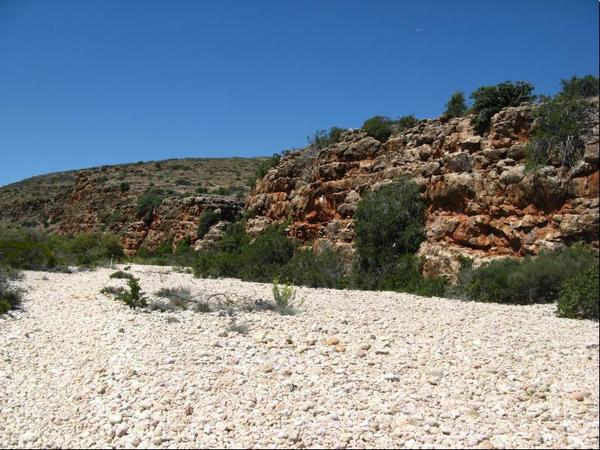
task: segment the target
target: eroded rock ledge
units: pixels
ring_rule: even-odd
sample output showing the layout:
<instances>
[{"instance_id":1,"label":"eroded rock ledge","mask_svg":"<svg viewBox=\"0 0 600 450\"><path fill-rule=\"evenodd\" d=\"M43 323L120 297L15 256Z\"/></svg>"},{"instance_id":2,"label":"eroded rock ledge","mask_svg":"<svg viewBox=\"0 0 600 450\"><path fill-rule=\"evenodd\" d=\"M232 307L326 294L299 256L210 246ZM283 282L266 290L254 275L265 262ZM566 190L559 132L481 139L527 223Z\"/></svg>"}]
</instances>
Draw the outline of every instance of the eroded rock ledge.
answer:
<instances>
[{"instance_id":1,"label":"eroded rock ledge","mask_svg":"<svg viewBox=\"0 0 600 450\"><path fill-rule=\"evenodd\" d=\"M360 130L345 131L339 142L321 150L306 150L288 154L260 180L246 200L246 207L256 216L248 222L248 232L257 234L270 223L290 219L289 235L312 244L315 250L330 246L349 257L353 252L353 214L361 197L370 189L376 189L403 173L411 174L420 186L429 206L427 212L426 239L418 253L425 258L424 273L454 275L459 268L458 255L473 257L476 262L495 257L537 254L544 249L557 249L581 239L598 245L598 114L590 117L584 159L572 168L546 166L534 172L525 168L525 146L533 126L533 105L505 108L493 117L489 134L483 137L476 135L470 123L471 118L424 120L414 127L381 143ZM597 110L598 98L594 102Z\"/></svg>"}]
</instances>

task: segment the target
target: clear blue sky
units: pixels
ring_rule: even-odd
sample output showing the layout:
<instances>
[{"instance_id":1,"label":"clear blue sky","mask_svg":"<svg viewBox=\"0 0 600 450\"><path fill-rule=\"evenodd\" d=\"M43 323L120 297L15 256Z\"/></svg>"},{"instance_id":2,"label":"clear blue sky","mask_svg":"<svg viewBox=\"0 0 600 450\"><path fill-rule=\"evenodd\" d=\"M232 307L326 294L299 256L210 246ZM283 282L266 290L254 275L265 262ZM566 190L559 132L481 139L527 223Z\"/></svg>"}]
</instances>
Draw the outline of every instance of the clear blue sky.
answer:
<instances>
[{"instance_id":1,"label":"clear blue sky","mask_svg":"<svg viewBox=\"0 0 600 450\"><path fill-rule=\"evenodd\" d=\"M459 88L469 94L474 88L507 80L528 80L535 84L537 93L551 94L559 90L559 80L573 75L598 74L598 4L597 0L478 1L334 1L300 0L252 1L0 0L0 185L41 173L115 163L180 157L261 156L306 143L306 136L316 129L334 126L359 127L365 118L378 114L396 117L414 112L419 117L439 116L450 94Z\"/></svg>"}]
</instances>

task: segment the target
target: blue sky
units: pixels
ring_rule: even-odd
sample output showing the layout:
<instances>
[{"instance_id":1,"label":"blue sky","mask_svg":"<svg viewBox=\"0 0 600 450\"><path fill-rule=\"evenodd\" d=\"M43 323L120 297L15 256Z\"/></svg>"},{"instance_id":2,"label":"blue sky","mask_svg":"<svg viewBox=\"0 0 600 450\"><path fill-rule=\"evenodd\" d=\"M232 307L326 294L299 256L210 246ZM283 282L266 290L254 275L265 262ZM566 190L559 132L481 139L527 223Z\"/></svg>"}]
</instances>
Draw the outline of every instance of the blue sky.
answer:
<instances>
[{"instance_id":1,"label":"blue sky","mask_svg":"<svg viewBox=\"0 0 600 450\"><path fill-rule=\"evenodd\" d=\"M307 135L317 129L337 126L358 128L365 119L377 114L395 117L413 113L422 118L438 116L451 93L459 88L469 94L474 88L507 80L527 80L535 84L537 93L552 94L559 89L559 80L573 75L598 74L598 4L597 0L532 1L316 1L190 1L108 0L62 1L0 0L0 185L41 173L115 163L183 157L261 156L305 144Z\"/></svg>"}]
</instances>

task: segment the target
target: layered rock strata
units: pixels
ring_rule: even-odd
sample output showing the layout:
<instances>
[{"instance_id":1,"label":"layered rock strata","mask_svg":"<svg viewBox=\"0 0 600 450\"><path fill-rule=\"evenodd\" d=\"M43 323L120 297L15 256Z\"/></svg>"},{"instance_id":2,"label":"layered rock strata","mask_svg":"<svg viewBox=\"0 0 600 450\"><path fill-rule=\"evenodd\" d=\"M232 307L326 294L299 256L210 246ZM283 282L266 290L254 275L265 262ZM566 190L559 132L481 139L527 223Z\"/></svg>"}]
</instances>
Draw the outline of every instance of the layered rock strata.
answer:
<instances>
[{"instance_id":1,"label":"layered rock strata","mask_svg":"<svg viewBox=\"0 0 600 450\"><path fill-rule=\"evenodd\" d=\"M425 260L425 274L454 276L459 268L459 256L472 257L476 263L496 257L535 255L545 249L557 249L580 240L598 245L598 116L594 113L586 125L585 152L581 161L571 168L549 165L531 171L526 168L526 144L534 126L534 105L524 105L505 109L493 117L489 134L482 137L476 134L471 124L471 117L449 119L423 120L416 126L382 143L359 130L346 131L337 143L320 150L310 148L288 154L260 180L246 201L246 207L255 217L248 222L248 232L256 235L269 224L290 219L289 235L313 245L316 250L331 246L350 258L354 251L353 215L360 199L370 190L376 190L402 174L410 174L420 186L428 207L426 215L426 238L418 252Z\"/></svg>"}]
</instances>

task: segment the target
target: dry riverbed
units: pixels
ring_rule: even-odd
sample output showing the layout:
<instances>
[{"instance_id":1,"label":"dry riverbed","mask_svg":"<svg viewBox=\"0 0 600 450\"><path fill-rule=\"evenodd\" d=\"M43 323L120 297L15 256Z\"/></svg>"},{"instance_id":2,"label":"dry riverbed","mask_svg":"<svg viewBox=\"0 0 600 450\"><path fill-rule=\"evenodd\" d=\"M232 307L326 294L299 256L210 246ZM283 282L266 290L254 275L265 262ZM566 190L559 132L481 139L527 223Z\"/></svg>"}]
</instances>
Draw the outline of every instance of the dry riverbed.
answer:
<instances>
[{"instance_id":1,"label":"dry riverbed","mask_svg":"<svg viewBox=\"0 0 600 450\"><path fill-rule=\"evenodd\" d=\"M137 312L98 292L107 285L125 286L125 280L109 279L110 269L70 274L28 272L18 284L27 290L22 311L0 319L0 444L4 447L32 446L37 447L395 447L406 448L475 447L485 448L520 447L598 447L599 323L555 318L553 305L513 306L473 303L384 292L368 292L299 288L297 297L304 302L296 316L282 316L270 311L237 312L233 319L223 312ZM162 287L188 287L198 299L217 292L231 292L257 299L272 300L271 285L230 280L204 280L156 266L132 266L145 292L153 293Z\"/></svg>"}]
</instances>

